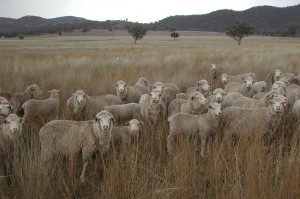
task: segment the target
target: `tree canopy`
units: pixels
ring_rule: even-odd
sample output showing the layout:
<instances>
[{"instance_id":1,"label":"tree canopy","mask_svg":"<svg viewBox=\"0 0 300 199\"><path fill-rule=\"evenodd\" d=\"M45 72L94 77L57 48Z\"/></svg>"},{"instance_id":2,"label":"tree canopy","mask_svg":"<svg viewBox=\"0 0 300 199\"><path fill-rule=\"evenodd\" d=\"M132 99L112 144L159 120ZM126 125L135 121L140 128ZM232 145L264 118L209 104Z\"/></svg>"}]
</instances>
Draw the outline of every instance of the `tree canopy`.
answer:
<instances>
[{"instance_id":1,"label":"tree canopy","mask_svg":"<svg viewBox=\"0 0 300 199\"><path fill-rule=\"evenodd\" d=\"M129 25L128 30L129 34L134 38L135 42L135 44L137 40L140 39L144 39L142 38L146 35L147 29L147 28L141 24L134 24L130 26Z\"/></svg>"},{"instance_id":2,"label":"tree canopy","mask_svg":"<svg viewBox=\"0 0 300 199\"><path fill-rule=\"evenodd\" d=\"M227 35L233 38L237 41L239 46L241 44L241 40L245 37L249 35L254 34L254 27L247 23L248 22L243 21L239 21L235 23L236 24L232 26L227 28L226 31L226 35Z\"/></svg>"}]
</instances>

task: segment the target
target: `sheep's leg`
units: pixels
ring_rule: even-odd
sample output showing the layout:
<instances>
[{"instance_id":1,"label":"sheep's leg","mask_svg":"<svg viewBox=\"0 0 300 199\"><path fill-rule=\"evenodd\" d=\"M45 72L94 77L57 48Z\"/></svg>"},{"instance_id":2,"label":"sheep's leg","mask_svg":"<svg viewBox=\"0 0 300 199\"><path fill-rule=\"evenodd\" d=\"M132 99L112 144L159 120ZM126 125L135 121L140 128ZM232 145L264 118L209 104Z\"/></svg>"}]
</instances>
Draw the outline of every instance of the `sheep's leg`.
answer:
<instances>
[{"instance_id":1,"label":"sheep's leg","mask_svg":"<svg viewBox=\"0 0 300 199\"><path fill-rule=\"evenodd\" d=\"M205 135L201 135L201 157L204 157L205 153L205 149L207 142L207 136Z\"/></svg>"},{"instance_id":2,"label":"sheep's leg","mask_svg":"<svg viewBox=\"0 0 300 199\"><path fill-rule=\"evenodd\" d=\"M84 160L83 165L83 167L82 172L80 177L80 181L83 182L85 181L85 175L86 169L88 165L88 160Z\"/></svg>"},{"instance_id":3,"label":"sheep's leg","mask_svg":"<svg viewBox=\"0 0 300 199\"><path fill-rule=\"evenodd\" d=\"M86 169L88 165L89 161L91 158L93 154L93 152L92 152L87 149L83 149L82 151L83 163L83 167L82 172L80 177L80 181L83 182L85 181L85 177Z\"/></svg>"},{"instance_id":4,"label":"sheep's leg","mask_svg":"<svg viewBox=\"0 0 300 199\"><path fill-rule=\"evenodd\" d=\"M173 153L174 151L174 146L173 148L174 142L173 136L169 135L167 138L167 149L168 153Z\"/></svg>"},{"instance_id":5,"label":"sheep's leg","mask_svg":"<svg viewBox=\"0 0 300 199\"><path fill-rule=\"evenodd\" d=\"M212 138L210 135L207 140L207 154L211 154L211 148L212 142Z\"/></svg>"}]
</instances>

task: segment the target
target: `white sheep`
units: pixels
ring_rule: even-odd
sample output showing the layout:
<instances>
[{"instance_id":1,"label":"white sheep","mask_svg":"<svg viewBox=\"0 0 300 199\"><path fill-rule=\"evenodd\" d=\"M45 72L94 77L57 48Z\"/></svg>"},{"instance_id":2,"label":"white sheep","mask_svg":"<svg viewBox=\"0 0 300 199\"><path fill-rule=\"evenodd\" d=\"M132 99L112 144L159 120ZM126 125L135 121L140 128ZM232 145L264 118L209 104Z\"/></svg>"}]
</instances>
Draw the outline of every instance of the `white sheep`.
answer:
<instances>
[{"instance_id":1,"label":"white sheep","mask_svg":"<svg viewBox=\"0 0 300 199\"><path fill-rule=\"evenodd\" d=\"M295 84L293 84L289 86L286 89L285 95L288 99L289 105L291 105L292 106L296 100L300 99L300 86Z\"/></svg>"},{"instance_id":2,"label":"white sheep","mask_svg":"<svg viewBox=\"0 0 300 199\"><path fill-rule=\"evenodd\" d=\"M48 99L43 100L31 99L26 102L21 106L24 110L24 114L23 118L26 122L27 123L34 123L38 122L45 123L48 121L58 118L58 114L60 101L59 96L59 90L54 89L50 91L49 90L50 95Z\"/></svg>"},{"instance_id":3,"label":"white sheep","mask_svg":"<svg viewBox=\"0 0 300 199\"><path fill-rule=\"evenodd\" d=\"M211 64L209 67L209 76L210 84L214 87L218 87L221 85L216 85L216 83L218 83L219 78L220 80L221 75L223 72L223 68L215 66L217 65L215 64Z\"/></svg>"},{"instance_id":4,"label":"white sheep","mask_svg":"<svg viewBox=\"0 0 300 199\"><path fill-rule=\"evenodd\" d=\"M59 155L72 157L81 152L83 161L83 167L82 172L80 178L81 182L85 182L85 173L89 162L92 158L93 154L99 150L101 154L105 154L110 148L110 143L112 135L111 133L113 126L113 122L114 118L108 111L103 110L97 114L94 120L86 121L57 120L54 120L45 124L40 130L39 135L41 146L41 158L44 164L44 165L55 156Z\"/></svg>"},{"instance_id":5,"label":"white sheep","mask_svg":"<svg viewBox=\"0 0 300 199\"><path fill-rule=\"evenodd\" d=\"M203 79L197 82L196 87L192 87L188 88L186 92L188 98L189 96L192 92L197 91L203 94L204 97L208 99L208 97L209 99L211 94L210 91L210 85L209 85L207 80Z\"/></svg>"},{"instance_id":6,"label":"white sheep","mask_svg":"<svg viewBox=\"0 0 300 199\"><path fill-rule=\"evenodd\" d=\"M144 86L150 88L150 84L148 79L144 77L140 77L136 83L137 86Z\"/></svg>"},{"instance_id":7,"label":"white sheep","mask_svg":"<svg viewBox=\"0 0 300 199\"><path fill-rule=\"evenodd\" d=\"M174 152L174 141L179 134L183 133L186 137L196 136L200 136L201 140L201 156L204 157L205 151L205 147L210 144L215 131L218 130L219 124L219 117L221 113L221 105L213 101L208 107L208 112L202 115L192 115L184 113L177 113L168 118L170 128L170 132L167 138L167 149L169 153Z\"/></svg>"},{"instance_id":8,"label":"white sheep","mask_svg":"<svg viewBox=\"0 0 300 199\"><path fill-rule=\"evenodd\" d=\"M122 103L129 103L133 102L134 103L138 103L140 99L140 98L143 94L151 92L150 91L150 89L148 87L139 85L131 86L127 86L126 82L122 81L124 80L119 80L116 84L116 89L117 95L122 101Z\"/></svg>"},{"instance_id":9,"label":"white sheep","mask_svg":"<svg viewBox=\"0 0 300 199\"><path fill-rule=\"evenodd\" d=\"M174 114L180 112L198 115L203 113L207 111L207 100L200 92L196 91L194 91L194 92L190 94L188 100L179 99L175 99L169 104L168 109L168 115L169 117Z\"/></svg>"},{"instance_id":10,"label":"white sheep","mask_svg":"<svg viewBox=\"0 0 300 199\"><path fill-rule=\"evenodd\" d=\"M254 80L256 80L256 74L254 73L245 73L231 76L227 75L229 74L223 73L220 78L221 82L224 88L229 82L234 82L243 83L245 79L245 78L250 77Z\"/></svg>"},{"instance_id":11,"label":"white sheep","mask_svg":"<svg viewBox=\"0 0 300 199\"><path fill-rule=\"evenodd\" d=\"M116 96L111 94L99 96L90 96L86 94L83 90L77 90L67 101L67 105L68 111L71 116L73 120L86 120L91 119L106 106L111 105L117 104L121 104L123 102Z\"/></svg>"},{"instance_id":12,"label":"white sheep","mask_svg":"<svg viewBox=\"0 0 300 199\"><path fill-rule=\"evenodd\" d=\"M27 101L30 99L33 99L43 94L43 92L37 85L33 84L33 85L28 86L24 92L20 92L14 93L10 101L11 104L13 109L13 112L19 115L23 114L22 113L22 105Z\"/></svg>"},{"instance_id":13,"label":"white sheep","mask_svg":"<svg viewBox=\"0 0 300 199\"><path fill-rule=\"evenodd\" d=\"M238 136L243 134L248 136L251 135L257 135L265 139L264 141L269 141L268 138L272 138L275 134L280 126L282 116L284 112L284 108L286 105L286 101L281 97L274 97L271 104L267 107L257 108L253 108L255 109L241 107L233 106L226 108L222 111L222 126L223 134L228 135L234 135ZM245 124L247 126L245 129Z\"/></svg>"},{"instance_id":14,"label":"white sheep","mask_svg":"<svg viewBox=\"0 0 300 199\"><path fill-rule=\"evenodd\" d=\"M162 96L164 102L167 108L171 101L174 101L172 100L176 99L176 94L180 91L176 89L178 88L179 89L176 85L173 87L169 87L164 85L166 84L161 82L155 82L153 86L153 90L156 90L160 92ZM169 84L171 84L170 82Z\"/></svg>"},{"instance_id":15,"label":"white sheep","mask_svg":"<svg viewBox=\"0 0 300 199\"><path fill-rule=\"evenodd\" d=\"M268 92L264 95L264 97L258 100L253 99L248 97L243 97L245 96L240 97L234 101L232 105L234 106L238 106L248 108L255 108L268 107L272 101L274 97L276 97L280 95L281 94L277 91L273 90Z\"/></svg>"},{"instance_id":16,"label":"white sheep","mask_svg":"<svg viewBox=\"0 0 300 199\"><path fill-rule=\"evenodd\" d=\"M129 103L127 104L115 105L105 106L103 109L111 113L114 117L116 121L116 123L120 125L121 124L132 119L140 119L142 118L141 113L141 107L139 104L135 103Z\"/></svg>"},{"instance_id":17,"label":"white sheep","mask_svg":"<svg viewBox=\"0 0 300 199\"><path fill-rule=\"evenodd\" d=\"M128 122L126 122L123 124L128 126L113 127L112 130L112 137L111 142L113 147L119 146L122 145L122 146L127 145L131 143L136 142L139 140L140 126L141 125L144 123L136 119L133 119Z\"/></svg>"},{"instance_id":18,"label":"white sheep","mask_svg":"<svg viewBox=\"0 0 300 199\"><path fill-rule=\"evenodd\" d=\"M221 108L222 107L225 105L225 99L226 95L225 91L221 88L216 88L213 92L211 97L211 101L213 102L217 102L217 103L221 104Z\"/></svg>"},{"instance_id":19,"label":"white sheep","mask_svg":"<svg viewBox=\"0 0 300 199\"><path fill-rule=\"evenodd\" d=\"M225 87L224 90L227 94L233 92L238 92L245 96L250 97L254 96L253 95L252 87L254 82L253 78L251 77L247 77L244 79L244 83L233 82L229 82Z\"/></svg>"},{"instance_id":20,"label":"white sheep","mask_svg":"<svg viewBox=\"0 0 300 199\"><path fill-rule=\"evenodd\" d=\"M271 90L275 90L280 92L281 95L285 95L286 93L286 86L284 82L280 81L275 81L272 85Z\"/></svg>"},{"instance_id":21,"label":"white sheep","mask_svg":"<svg viewBox=\"0 0 300 199\"><path fill-rule=\"evenodd\" d=\"M300 99L299 99L295 101L293 105L292 112L292 113L296 118L300 119Z\"/></svg>"}]
</instances>

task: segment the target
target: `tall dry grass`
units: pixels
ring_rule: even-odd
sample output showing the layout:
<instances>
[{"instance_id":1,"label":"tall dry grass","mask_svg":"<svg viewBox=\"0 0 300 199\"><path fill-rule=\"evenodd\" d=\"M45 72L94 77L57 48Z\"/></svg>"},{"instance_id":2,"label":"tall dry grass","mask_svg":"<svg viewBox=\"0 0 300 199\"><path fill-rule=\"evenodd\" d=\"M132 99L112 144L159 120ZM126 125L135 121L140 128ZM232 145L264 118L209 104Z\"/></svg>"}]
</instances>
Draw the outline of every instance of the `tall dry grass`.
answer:
<instances>
[{"instance_id":1,"label":"tall dry grass","mask_svg":"<svg viewBox=\"0 0 300 199\"><path fill-rule=\"evenodd\" d=\"M87 183L80 183L79 178L82 167L80 156L69 159L59 158L52 162L47 173L42 169L39 154L38 127L26 125L22 147L1 163L1 168L6 164L8 168L5 176L2 168L0 172L0 198L205 198L296 198L300 193L300 162L299 129L295 121L287 120L281 134L289 134L289 139L284 136L280 136L269 152L265 153L258 139L241 139L233 145L230 138L222 139L216 138L213 143L212 155L205 158L200 158L198 141L182 139L179 143L174 157L166 154L166 137L168 133L168 123L162 122L155 132L151 132L147 126L142 127L140 144L118 151L110 151L104 158L96 154L94 160L87 169ZM90 36L44 37L26 38L22 41L16 40L0 40L0 85L3 90L11 92L23 91L28 85L35 83L45 91L56 88L60 90L60 119L68 119L66 112L66 100L78 89L83 89L90 95L97 95L115 93L115 82L121 78L130 85L134 84L140 76L144 76L152 82L159 81L176 83L183 91L203 78L208 79L208 67L212 62L223 67L230 75L245 72L255 72L262 81L268 73L278 68L283 71L299 73L300 41L296 39L283 38L251 37L243 40L240 48L229 38L221 36L211 36L183 35L175 41L170 37L156 34L145 37L135 45L129 37L117 36L112 40L105 37Z\"/></svg>"}]
</instances>

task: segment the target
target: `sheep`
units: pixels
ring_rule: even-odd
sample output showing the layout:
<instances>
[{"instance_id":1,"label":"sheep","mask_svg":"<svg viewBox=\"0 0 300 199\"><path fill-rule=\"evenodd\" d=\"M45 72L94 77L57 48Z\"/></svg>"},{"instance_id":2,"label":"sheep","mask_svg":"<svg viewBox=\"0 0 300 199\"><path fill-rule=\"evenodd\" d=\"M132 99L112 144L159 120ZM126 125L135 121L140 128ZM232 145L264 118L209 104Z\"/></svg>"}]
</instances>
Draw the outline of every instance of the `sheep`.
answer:
<instances>
[{"instance_id":1,"label":"sheep","mask_svg":"<svg viewBox=\"0 0 300 199\"><path fill-rule=\"evenodd\" d=\"M267 90L267 83L264 81L260 81L258 82L254 82L252 88L253 95L254 95L260 92L266 92Z\"/></svg>"},{"instance_id":2,"label":"sheep","mask_svg":"<svg viewBox=\"0 0 300 199\"><path fill-rule=\"evenodd\" d=\"M111 105L117 104L121 104L123 102L116 96L111 94L99 96L92 96L86 95L86 93L82 90L78 90L67 100L67 104L68 112L73 120L86 120L91 119L100 111L106 106Z\"/></svg>"},{"instance_id":3,"label":"sheep","mask_svg":"<svg viewBox=\"0 0 300 199\"><path fill-rule=\"evenodd\" d=\"M140 125L144 125L142 124L144 123L136 119L133 119L128 122L127 122L123 124L128 126L113 127L112 130L112 137L111 142L113 147L115 147L121 145L127 145L133 142L137 142L139 139Z\"/></svg>"},{"instance_id":4,"label":"sheep","mask_svg":"<svg viewBox=\"0 0 300 199\"><path fill-rule=\"evenodd\" d=\"M292 112L292 113L296 118L300 119L300 99L299 99L295 101L293 105Z\"/></svg>"},{"instance_id":5,"label":"sheep","mask_svg":"<svg viewBox=\"0 0 300 199\"><path fill-rule=\"evenodd\" d=\"M300 86L295 84L293 84L289 86L286 89L285 95L288 99L289 105L291 105L292 106L296 100L300 99Z\"/></svg>"},{"instance_id":6,"label":"sheep","mask_svg":"<svg viewBox=\"0 0 300 199\"><path fill-rule=\"evenodd\" d=\"M211 94L210 91L210 85L209 85L207 80L206 80L203 79L198 81L196 87L192 87L188 88L186 92L188 98L190 94L195 91L198 91L203 94L204 97L208 99L208 97L209 99Z\"/></svg>"},{"instance_id":7,"label":"sheep","mask_svg":"<svg viewBox=\"0 0 300 199\"><path fill-rule=\"evenodd\" d=\"M217 67L216 64L211 64L209 67L209 77L210 83L213 87L217 87L221 85L216 85L217 81L221 76L223 69L221 67Z\"/></svg>"},{"instance_id":8,"label":"sheep","mask_svg":"<svg viewBox=\"0 0 300 199\"><path fill-rule=\"evenodd\" d=\"M31 99L26 102L22 105L22 109L24 110L24 114L23 119L28 123L35 123L38 121L42 123L45 123L53 119L57 119L58 117L59 103L60 105L59 94L59 90L54 89L50 91L49 90L50 95L48 99L43 100Z\"/></svg>"},{"instance_id":9,"label":"sheep","mask_svg":"<svg viewBox=\"0 0 300 199\"><path fill-rule=\"evenodd\" d=\"M141 96L146 93L150 93L150 89L148 87L139 85L131 86L127 86L126 82L122 81L124 80L119 80L116 84L116 88L117 96L121 99L124 104L133 102L134 103L138 103L140 99Z\"/></svg>"},{"instance_id":10,"label":"sheep","mask_svg":"<svg viewBox=\"0 0 300 199\"><path fill-rule=\"evenodd\" d=\"M222 123L221 125L222 133L226 135L233 135L237 136L242 135L247 135L247 136L255 134L263 138L263 141L271 141L267 138L272 138L278 129L280 125L285 105L286 107L286 102L283 98L278 96L273 98L272 103L268 107L256 108L253 109L233 106L226 108L222 111ZM248 124L246 129L245 124Z\"/></svg>"},{"instance_id":11,"label":"sheep","mask_svg":"<svg viewBox=\"0 0 300 199\"><path fill-rule=\"evenodd\" d=\"M199 136L201 139L201 156L204 157L206 145L209 150L209 146L212 140L212 137L215 133L219 126L219 117L221 114L221 105L215 102L211 102L208 108L208 112L202 115L192 115L184 113L177 113L168 118L170 130L169 134L167 138L167 149L169 153L174 153L174 140L180 133L184 133L184 135L188 137L193 136Z\"/></svg>"},{"instance_id":12,"label":"sheep","mask_svg":"<svg viewBox=\"0 0 300 199\"><path fill-rule=\"evenodd\" d=\"M147 123L152 125L152 127L154 127L160 119L164 119L166 117L167 113L166 106L163 101L162 96L162 94L157 90L152 90L150 94L146 94L140 99L143 99L143 102L140 102L141 106L141 111L142 117Z\"/></svg>"},{"instance_id":13,"label":"sheep","mask_svg":"<svg viewBox=\"0 0 300 199\"><path fill-rule=\"evenodd\" d=\"M187 96L186 93L177 93L176 95L176 99L182 99L187 100Z\"/></svg>"},{"instance_id":14,"label":"sheep","mask_svg":"<svg viewBox=\"0 0 300 199\"><path fill-rule=\"evenodd\" d=\"M34 99L38 96L42 95L43 93L43 92L37 85L33 84L33 85L28 86L24 92L18 92L14 94L13 95L10 101L10 102L12 106L13 112L19 115L22 115L22 105L27 101L30 99Z\"/></svg>"},{"instance_id":15,"label":"sheep","mask_svg":"<svg viewBox=\"0 0 300 199\"><path fill-rule=\"evenodd\" d=\"M273 72L268 74L266 78L266 82L272 84L270 85L275 84L273 83L280 80L280 78L284 78L288 79L288 80L296 77L295 74L291 73L284 73L282 74L281 70L277 69Z\"/></svg>"},{"instance_id":16,"label":"sheep","mask_svg":"<svg viewBox=\"0 0 300 199\"><path fill-rule=\"evenodd\" d=\"M217 88L213 91L211 99L212 102L216 102L220 104L221 104L222 108L224 106L226 93L225 92L222 88Z\"/></svg>"},{"instance_id":17,"label":"sheep","mask_svg":"<svg viewBox=\"0 0 300 199\"><path fill-rule=\"evenodd\" d=\"M127 103L129 104L113 105L105 106L103 109L111 113L114 117L116 121L116 123L120 125L126 121L128 121L131 119L140 119L142 118L141 113L141 107L139 104L135 103Z\"/></svg>"},{"instance_id":18,"label":"sheep","mask_svg":"<svg viewBox=\"0 0 300 199\"><path fill-rule=\"evenodd\" d=\"M147 78L143 77L140 77L136 83L136 86L144 86L149 88L150 86L150 84Z\"/></svg>"},{"instance_id":19,"label":"sheep","mask_svg":"<svg viewBox=\"0 0 300 199\"><path fill-rule=\"evenodd\" d=\"M175 84L169 83L156 82L153 86L153 90L157 90L160 91L163 97L163 100L166 106L168 106L172 100L176 99L177 92L178 93L179 93L179 89Z\"/></svg>"},{"instance_id":20,"label":"sheep","mask_svg":"<svg viewBox=\"0 0 300 199\"><path fill-rule=\"evenodd\" d=\"M279 91L281 95L285 95L286 93L286 86L284 82L280 81L275 81L272 86L271 89L271 90L275 90Z\"/></svg>"},{"instance_id":21,"label":"sheep","mask_svg":"<svg viewBox=\"0 0 300 199\"><path fill-rule=\"evenodd\" d=\"M241 93L235 92L231 92L233 93L228 93L224 98L224 106L223 104L222 108L226 108L227 107L232 106L233 102L240 97L244 97L243 96Z\"/></svg>"},{"instance_id":22,"label":"sheep","mask_svg":"<svg viewBox=\"0 0 300 199\"><path fill-rule=\"evenodd\" d=\"M1 97L0 98L0 124L2 124L7 116L11 113L11 110L12 108L9 102L5 98Z\"/></svg>"},{"instance_id":23,"label":"sheep","mask_svg":"<svg viewBox=\"0 0 300 199\"><path fill-rule=\"evenodd\" d=\"M237 92L241 93L243 95L248 97L252 97L253 95L252 87L254 82L253 78L252 77L248 77L244 79L244 83L233 82L229 82L225 87L224 90L226 93Z\"/></svg>"},{"instance_id":24,"label":"sheep","mask_svg":"<svg viewBox=\"0 0 300 199\"><path fill-rule=\"evenodd\" d=\"M234 101L232 105L234 106L238 106L248 108L256 108L267 107L271 103L273 98L280 95L281 94L277 91L273 90L265 94L263 98L258 100L252 99L253 98L244 97L240 97Z\"/></svg>"},{"instance_id":25,"label":"sheep","mask_svg":"<svg viewBox=\"0 0 300 199\"><path fill-rule=\"evenodd\" d=\"M192 92L194 93L191 93L188 99L189 100L177 99L176 99L171 102L168 107L168 115L169 117L174 114L180 112L196 115L195 114L199 115L207 111L207 100L200 92L196 91Z\"/></svg>"},{"instance_id":26,"label":"sheep","mask_svg":"<svg viewBox=\"0 0 300 199\"><path fill-rule=\"evenodd\" d=\"M229 74L223 73L221 76L221 83L225 89L225 86L230 82L234 82L243 83L245 78L250 77L252 77L253 80L256 80L256 74L254 73L245 73L232 76L227 75Z\"/></svg>"},{"instance_id":27,"label":"sheep","mask_svg":"<svg viewBox=\"0 0 300 199\"><path fill-rule=\"evenodd\" d=\"M93 154L99 150L101 154L105 154L109 150L110 146L110 142L112 135L111 133L113 126L114 117L108 112L103 110L96 114L94 120L84 121L58 120L54 120L45 124L39 131L39 136L41 147L41 159L45 166L47 162L53 158L54 156L61 155L69 157L73 156L81 152L82 154L83 166L80 178L81 182L85 182L85 173L89 162L92 158Z\"/></svg>"}]
</instances>

